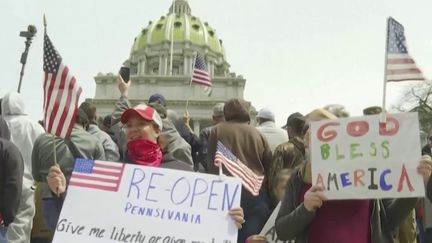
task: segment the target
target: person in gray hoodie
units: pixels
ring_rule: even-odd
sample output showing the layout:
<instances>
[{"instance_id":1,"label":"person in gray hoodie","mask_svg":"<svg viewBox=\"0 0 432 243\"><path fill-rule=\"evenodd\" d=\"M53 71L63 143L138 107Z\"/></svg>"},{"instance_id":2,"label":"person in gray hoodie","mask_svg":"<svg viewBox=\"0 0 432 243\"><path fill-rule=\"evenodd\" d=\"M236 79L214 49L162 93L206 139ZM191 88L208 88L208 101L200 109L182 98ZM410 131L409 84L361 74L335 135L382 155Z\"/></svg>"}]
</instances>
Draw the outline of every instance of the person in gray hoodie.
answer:
<instances>
[{"instance_id":1,"label":"person in gray hoodie","mask_svg":"<svg viewBox=\"0 0 432 243\"><path fill-rule=\"evenodd\" d=\"M7 233L8 226L14 221L20 201L22 188L22 183L24 168L24 163L20 151L14 144L9 141L10 135L7 125L3 118L0 117L0 243L4 243L8 242Z\"/></svg>"},{"instance_id":2,"label":"person in gray hoodie","mask_svg":"<svg viewBox=\"0 0 432 243\"><path fill-rule=\"evenodd\" d=\"M118 162L120 161L119 149L118 149L117 145L106 132L102 131L96 124L97 115L96 114L97 110L95 105L87 101L81 103L79 109L85 112L89 119L89 123L87 131L95 137L102 145L104 149L105 154L105 158L107 161Z\"/></svg>"},{"instance_id":3,"label":"person in gray hoodie","mask_svg":"<svg viewBox=\"0 0 432 243\"><path fill-rule=\"evenodd\" d=\"M95 160L105 160L104 149L99 141L85 130L89 122L87 115L82 110L78 110L77 118L69 138L65 139L59 137L55 138L55 148L58 165L54 162L54 139L52 134L46 133L39 136L35 142L32 155L32 171L34 179L40 183L41 187L43 214L46 225L51 229L55 229L66 192L62 190L56 191L55 187L50 186L50 182L54 180L61 179L62 185L60 188L65 190L67 182L71 176L76 158L81 158Z\"/></svg>"},{"instance_id":4,"label":"person in gray hoodie","mask_svg":"<svg viewBox=\"0 0 432 243\"><path fill-rule=\"evenodd\" d=\"M11 224L8 229L8 240L12 243L26 243L30 242L30 238L33 222L33 218L35 213L34 190L35 190L31 167L31 156L34 143L37 137L44 132L44 129L35 121L30 120L26 114L24 100L21 95L15 92L11 92L4 96L1 104L3 117L5 120L11 133L11 137L10 141L16 145L19 148L24 161L24 172L21 199L19 209L14 221Z\"/></svg>"}]
</instances>

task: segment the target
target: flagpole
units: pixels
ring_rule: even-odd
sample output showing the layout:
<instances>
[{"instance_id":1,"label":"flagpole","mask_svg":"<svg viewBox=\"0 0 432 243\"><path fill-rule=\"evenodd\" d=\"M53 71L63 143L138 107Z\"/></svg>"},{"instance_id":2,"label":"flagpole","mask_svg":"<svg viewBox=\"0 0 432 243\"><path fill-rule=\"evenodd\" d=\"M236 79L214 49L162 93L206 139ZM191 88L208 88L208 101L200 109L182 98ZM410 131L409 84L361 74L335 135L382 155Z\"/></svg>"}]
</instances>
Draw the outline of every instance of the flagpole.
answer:
<instances>
[{"instance_id":1,"label":"flagpole","mask_svg":"<svg viewBox=\"0 0 432 243\"><path fill-rule=\"evenodd\" d=\"M170 76L173 76L173 46L174 34L174 30L173 25L174 27L173 21L171 21L171 26L170 25L171 31L171 39L170 56ZM175 1L177 0L173 0L173 13L171 14L175 15L170 18L172 18L171 20L175 17L176 13L175 12Z\"/></svg>"},{"instance_id":2,"label":"flagpole","mask_svg":"<svg viewBox=\"0 0 432 243\"><path fill-rule=\"evenodd\" d=\"M382 113L381 122L385 122L386 118L386 94L387 78L387 74L388 56L388 49L389 31L389 23L390 17L388 17L387 20L386 29L385 48L385 60L384 71L383 90L383 94L382 109Z\"/></svg>"},{"instance_id":3,"label":"flagpole","mask_svg":"<svg viewBox=\"0 0 432 243\"><path fill-rule=\"evenodd\" d=\"M54 166L58 166L58 164L56 152L56 138L55 134L51 134L54 136L52 136L53 142L53 152L54 162ZM46 36L47 28L47 23L45 13L43 16L44 33Z\"/></svg>"},{"instance_id":4,"label":"flagpole","mask_svg":"<svg viewBox=\"0 0 432 243\"><path fill-rule=\"evenodd\" d=\"M189 86L190 88L192 87L193 71L191 73L191 77ZM188 98L186 102L186 112L188 112L189 99L191 98ZM192 68L192 70L195 66L196 59L198 54L195 54L195 56Z\"/></svg>"}]
</instances>

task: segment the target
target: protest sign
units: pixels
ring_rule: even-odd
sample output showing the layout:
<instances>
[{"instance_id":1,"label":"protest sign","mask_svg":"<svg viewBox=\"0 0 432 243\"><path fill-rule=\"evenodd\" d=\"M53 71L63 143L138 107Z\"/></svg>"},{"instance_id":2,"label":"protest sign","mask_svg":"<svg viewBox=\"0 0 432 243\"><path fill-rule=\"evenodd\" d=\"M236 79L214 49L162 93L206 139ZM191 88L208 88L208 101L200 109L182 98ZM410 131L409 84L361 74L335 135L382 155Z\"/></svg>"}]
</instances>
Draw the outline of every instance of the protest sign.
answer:
<instances>
[{"instance_id":1,"label":"protest sign","mask_svg":"<svg viewBox=\"0 0 432 243\"><path fill-rule=\"evenodd\" d=\"M239 207L241 194L241 184L239 179L225 176L221 177L212 175L174 170L126 164L78 159L75 163L74 171L69 183L66 199L57 225L53 242L58 243L78 242L83 243L106 242L177 243L204 243L212 242L233 243L237 241L237 229L234 222L228 214L229 209Z\"/></svg>"},{"instance_id":2,"label":"protest sign","mask_svg":"<svg viewBox=\"0 0 432 243\"><path fill-rule=\"evenodd\" d=\"M265 236L268 242L269 243L290 243L295 241L293 240L288 240L284 241L279 239L276 233L275 225L275 221L278 214L279 210L281 206L281 202L278 203L278 204L271 215L260 233L260 235Z\"/></svg>"},{"instance_id":3,"label":"protest sign","mask_svg":"<svg viewBox=\"0 0 432 243\"><path fill-rule=\"evenodd\" d=\"M401 114L387 114L386 122L380 122L380 115L313 122L311 126L311 156L313 184L325 187L325 195L330 199L351 199L386 198L423 197L425 192L422 178L417 172L417 168L421 155L418 117L417 113L405 113Z\"/></svg>"}]
</instances>

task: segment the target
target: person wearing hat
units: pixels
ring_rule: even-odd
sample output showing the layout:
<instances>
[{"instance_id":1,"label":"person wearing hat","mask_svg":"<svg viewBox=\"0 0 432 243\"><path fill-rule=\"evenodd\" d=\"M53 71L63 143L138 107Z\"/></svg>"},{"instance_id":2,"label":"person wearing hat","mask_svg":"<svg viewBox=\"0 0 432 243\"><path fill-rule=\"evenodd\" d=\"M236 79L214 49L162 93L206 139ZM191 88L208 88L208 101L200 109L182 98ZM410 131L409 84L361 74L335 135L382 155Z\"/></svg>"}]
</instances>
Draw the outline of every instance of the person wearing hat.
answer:
<instances>
[{"instance_id":1,"label":"person wearing hat","mask_svg":"<svg viewBox=\"0 0 432 243\"><path fill-rule=\"evenodd\" d=\"M143 104L127 110L121 115L121 121L124 125L124 129L126 137L127 147L127 156L125 159L126 162L147 166L158 167L161 165L163 144L160 138L161 132L163 126L161 118L154 108Z\"/></svg>"},{"instance_id":2,"label":"person wearing hat","mask_svg":"<svg viewBox=\"0 0 432 243\"><path fill-rule=\"evenodd\" d=\"M103 131L97 126L96 121L97 117L96 112L96 106L90 102L85 101L80 104L79 109L84 111L89 119L89 123L87 131L95 137L102 145L104 149L105 157L107 161L119 162L120 160L119 150L117 145L107 133Z\"/></svg>"},{"instance_id":3,"label":"person wearing hat","mask_svg":"<svg viewBox=\"0 0 432 243\"><path fill-rule=\"evenodd\" d=\"M285 130L278 127L276 127L275 120L275 116L273 112L268 108L262 108L258 113L256 117L258 126L257 127L258 131L260 131L264 136L266 138L272 152L273 153L276 147L280 144L284 143L288 141L288 135Z\"/></svg>"},{"instance_id":4,"label":"person wearing hat","mask_svg":"<svg viewBox=\"0 0 432 243\"><path fill-rule=\"evenodd\" d=\"M379 106L371 106L369 107L368 107L364 109L363 110L363 114L366 115L373 115L380 114L382 112L382 108Z\"/></svg>"},{"instance_id":5,"label":"person wearing hat","mask_svg":"<svg viewBox=\"0 0 432 243\"><path fill-rule=\"evenodd\" d=\"M224 106L224 113L225 121L220 123L211 130L208 145L208 165L209 173L215 174L219 174L219 168L214 162L218 143L223 144L247 169L249 175L254 178L258 178L267 175L267 170L271 162L271 158L272 154L266 139L254 126L250 125L250 103L243 100L235 98L227 101ZM249 187L242 186L241 201L241 206L244 210L245 218L246 221L238 235L238 242L244 242L250 236L259 233L266 222L270 213L270 207L265 178L260 187L254 187L254 191ZM223 167L223 174L232 175L230 171Z\"/></svg>"},{"instance_id":6,"label":"person wearing hat","mask_svg":"<svg viewBox=\"0 0 432 243\"><path fill-rule=\"evenodd\" d=\"M44 221L49 229L55 230L66 193L67 183L72 173L76 157L93 160L105 160L105 154L102 144L92 135L85 130L89 124L89 119L87 115L82 109L78 109L76 120L68 139L64 139L60 137L55 137L56 155L58 165L54 165L53 144L53 135L48 133L44 133L37 138L34 145L32 153L32 175L37 182L40 182Z\"/></svg>"},{"instance_id":7,"label":"person wearing hat","mask_svg":"<svg viewBox=\"0 0 432 243\"><path fill-rule=\"evenodd\" d=\"M315 243L340 242L371 243L394 242L393 233L396 227L403 221L418 202L418 198L363 200L334 200L328 201L323 194L324 188L318 185L312 185L310 153L310 132L307 128L304 138L306 150L306 162L294 170L287 185L286 193L276 220L276 231L280 240L286 240L295 239L297 243ZM307 122L338 119L334 115L323 109L316 109L306 116ZM423 158L418 167L418 172L425 178L430 174L431 168Z\"/></svg>"},{"instance_id":8,"label":"person wearing hat","mask_svg":"<svg viewBox=\"0 0 432 243\"><path fill-rule=\"evenodd\" d=\"M279 202L276 195L273 194L275 188L277 184L275 181L276 176L283 168L293 169L297 166L304 162L305 150L303 141L303 137L302 133L305 122L304 116L300 112L296 112L290 115L287 119L286 128L289 139L289 141L281 144L277 146L273 154L272 164L269 169L269 179L268 183L270 195L272 199L274 206Z\"/></svg>"},{"instance_id":9,"label":"person wearing hat","mask_svg":"<svg viewBox=\"0 0 432 243\"><path fill-rule=\"evenodd\" d=\"M213 107L212 114L213 125L205 128L201 131L199 136L200 142L199 159L200 163L206 172L208 171L207 165L208 161L208 141L210 134L210 133L214 127L215 126L225 120L224 117L223 111L225 103L218 103Z\"/></svg>"},{"instance_id":10,"label":"person wearing hat","mask_svg":"<svg viewBox=\"0 0 432 243\"><path fill-rule=\"evenodd\" d=\"M164 107L166 107L167 104L166 101L165 97L163 95L156 93L152 95L149 98L148 103L158 103Z\"/></svg>"},{"instance_id":11,"label":"person wearing hat","mask_svg":"<svg viewBox=\"0 0 432 243\"><path fill-rule=\"evenodd\" d=\"M166 100L161 94L155 94L150 96L148 106L152 107L160 116L163 126L160 127L162 137L166 146L164 153L164 157L171 157L178 161L182 162L193 168L193 162L192 158L191 147L180 135L172 122L167 117ZM112 114L112 125L114 130L117 130L118 141L117 144L124 158L127 157L127 143L124 132L121 128L124 124L120 122L122 114L128 109L133 107L129 101L128 96L131 82L125 82L119 75L117 81L117 82L120 93L120 97L115 106L115 109Z\"/></svg>"}]
</instances>

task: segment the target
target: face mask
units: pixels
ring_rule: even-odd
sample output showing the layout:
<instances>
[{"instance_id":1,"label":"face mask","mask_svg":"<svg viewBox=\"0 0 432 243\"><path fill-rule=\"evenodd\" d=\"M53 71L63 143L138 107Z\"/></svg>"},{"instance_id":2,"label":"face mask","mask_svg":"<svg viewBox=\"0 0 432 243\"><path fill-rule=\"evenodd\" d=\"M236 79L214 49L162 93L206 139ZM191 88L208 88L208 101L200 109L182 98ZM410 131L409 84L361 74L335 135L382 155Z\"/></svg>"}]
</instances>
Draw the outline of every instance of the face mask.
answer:
<instances>
[{"instance_id":1,"label":"face mask","mask_svg":"<svg viewBox=\"0 0 432 243\"><path fill-rule=\"evenodd\" d=\"M132 141L128 142L127 146L128 152L128 159L137 164L148 166L157 167L159 166L162 160L162 153L160 149L159 145L151 141L143 139L132 140Z\"/></svg>"}]
</instances>

